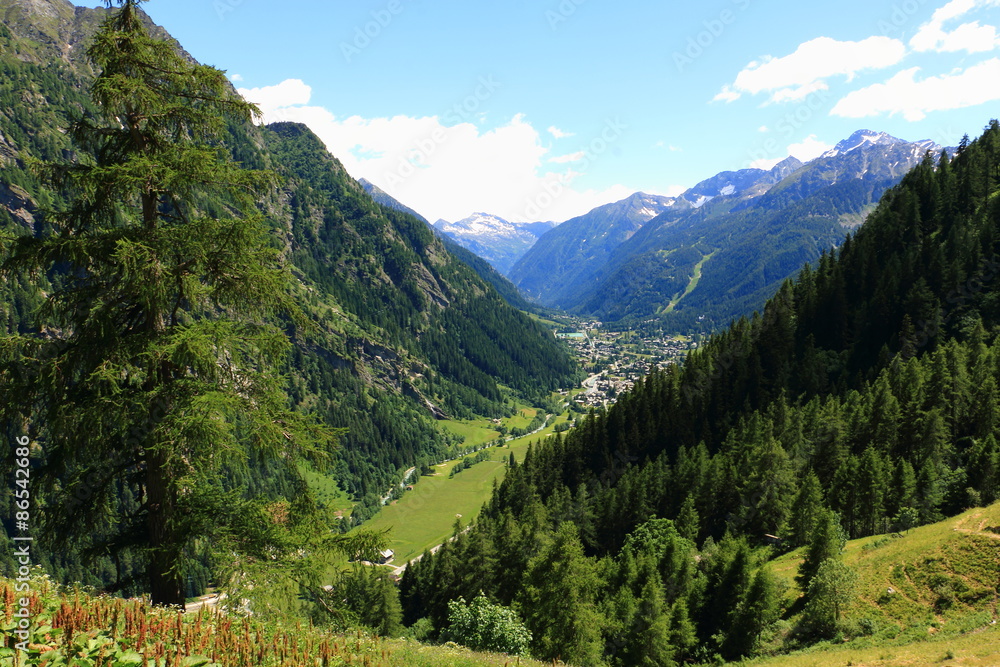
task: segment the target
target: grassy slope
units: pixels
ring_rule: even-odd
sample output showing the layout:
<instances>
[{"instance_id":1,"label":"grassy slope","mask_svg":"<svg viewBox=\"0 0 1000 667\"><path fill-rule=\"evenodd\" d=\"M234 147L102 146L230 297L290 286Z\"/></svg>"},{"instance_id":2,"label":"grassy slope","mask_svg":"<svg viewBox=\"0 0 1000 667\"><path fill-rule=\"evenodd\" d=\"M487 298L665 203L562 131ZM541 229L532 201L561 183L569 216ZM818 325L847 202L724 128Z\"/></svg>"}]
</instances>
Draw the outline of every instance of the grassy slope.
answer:
<instances>
[{"instance_id":1,"label":"grassy slope","mask_svg":"<svg viewBox=\"0 0 1000 667\"><path fill-rule=\"evenodd\" d=\"M1000 603L1000 502L987 508L977 508L941 522L912 530L902 537L875 536L849 542L843 560L859 573L858 595L847 617L852 620L868 619L876 630L873 636L858 638L841 645L823 644L803 652L750 663L777 667L788 665L842 665L869 666L946 664L951 665L1000 665L1000 626L997 622ZM802 549L773 560L771 569L789 584L789 591L796 591L793 579L802 560Z\"/></svg>"},{"instance_id":2,"label":"grassy slope","mask_svg":"<svg viewBox=\"0 0 1000 667\"><path fill-rule=\"evenodd\" d=\"M566 422L570 415L565 412L540 432L510 441L503 446L491 448L491 458L449 478L450 471L460 460L451 461L434 467L435 475L422 477L414 486L414 490L405 494L397 501L386 507L363 527L378 530L391 529L390 546L395 552L394 565L400 565L450 538L458 514L464 525L475 519L492 492L493 480L500 481L507 470L504 461L513 453L518 461L523 460L529 444L553 433L556 424ZM487 420L451 424L450 429L460 427L467 439L463 446L495 439L499 434L491 429ZM522 410L527 416L515 415L510 423L515 426L525 427L533 415L530 409Z\"/></svg>"},{"instance_id":3,"label":"grassy slope","mask_svg":"<svg viewBox=\"0 0 1000 667\"><path fill-rule=\"evenodd\" d=\"M711 253L703 256L701 260L694 265L691 278L688 284L682 292L674 297L663 312L668 313L673 312L676 306L696 288L701 279L703 268L707 261L717 254L717 249ZM661 314L658 309L657 314Z\"/></svg>"}]
</instances>

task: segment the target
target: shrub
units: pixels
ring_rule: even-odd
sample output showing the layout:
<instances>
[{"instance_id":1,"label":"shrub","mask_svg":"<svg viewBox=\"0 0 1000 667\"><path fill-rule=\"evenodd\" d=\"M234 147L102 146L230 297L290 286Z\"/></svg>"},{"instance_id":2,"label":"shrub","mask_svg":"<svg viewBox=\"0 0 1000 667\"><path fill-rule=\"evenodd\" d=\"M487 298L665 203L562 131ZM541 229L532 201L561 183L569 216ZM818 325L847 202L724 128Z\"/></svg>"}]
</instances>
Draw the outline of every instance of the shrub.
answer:
<instances>
[{"instance_id":1,"label":"shrub","mask_svg":"<svg viewBox=\"0 0 1000 667\"><path fill-rule=\"evenodd\" d=\"M442 640L453 641L474 650L481 650L506 653L513 655L526 655L531 641L531 634L520 620L515 612L501 605L491 603L481 592L476 599L467 604L463 597L449 602L449 624L442 634Z\"/></svg>"}]
</instances>

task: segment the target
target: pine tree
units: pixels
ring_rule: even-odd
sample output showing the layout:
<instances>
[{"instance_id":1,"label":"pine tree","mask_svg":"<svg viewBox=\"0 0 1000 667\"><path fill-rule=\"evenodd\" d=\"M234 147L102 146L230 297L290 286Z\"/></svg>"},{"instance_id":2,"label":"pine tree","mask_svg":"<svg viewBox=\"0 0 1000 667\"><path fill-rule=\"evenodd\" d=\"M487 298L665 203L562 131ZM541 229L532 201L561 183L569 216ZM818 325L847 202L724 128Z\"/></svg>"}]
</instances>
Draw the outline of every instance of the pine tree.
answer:
<instances>
[{"instance_id":1,"label":"pine tree","mask_svg":"<svg viewBox=\"0 0 1000 667\"><path fill-rule=\"evenodd\" d=\"M693 543L697 543L697 539L700 531L700 518L692 495L688 495L681 507L677 520L677 529L681 536L689 540Z\"/></svg>"},{"instance_id":2,"label":"pine tree","mask_svg":"<svg viewBox=\"0 0 1000 667\"><path fill-rule=\"evenodd\" d=\"M595 563L585 557L575 525L567 522L562 524L552 540L529 565L519 602L522 617L533 636L534 655L544 660L561 659L570 663L588 666L600 664L603 646L601 633L604 621L596 605L597 594L602 584Z\"/></svg>"},{"instance_id":3,"label":"pine tree","mask_svg":"<svg viewBox=\"0 0 1000 667\"><path fill-rule=\"evenodd\" d=\"M876 449L870 446L866 450L860 461L858 470L857 497L857 510L858 522L861 535L869 535L882 532L885 516L885 498L889 480L888 465Z\"/></svg>"},{"instance_id":4,"label":"pine tree","mask_svg":"<svg viewBox=\"0 0 1000 667\"><path fill-rule=\"evenodd\" d=\"M904 508L916 506L916 476L912 464L904 459L900 459L895 469L892 484L891 501L888 507L889 514L894 515Z\"/></svg>"},{"instance_id":5,"label":"pine tree","mask_svg":"<svg viewBox=\"0 0 1000 667\"><path fill-rule=\"evenodd\" d=\"M690 613L687 603L684 599L680 599L672 606L670 624L670 642L675 651L675 658L679 661L688 656L698 643L696 628L690 617Z\"/></svg>"},{"instance_id":6,"label":"pine tree","mask_svg":"<svg viewBox=\"0 0 1000 667\"><path fill-rule=\"evenodd\" d=\"M724 656L734 659L751 655L756 650L762 634L781 616L780 604L781 592L775 577L767 569L761 568L756 574L750 587L735 614L732 625L728 630L722 647Z\"/></svg>"},{"instance_id":7,"label":"pine tree","mask_svg":"<svg viewBox=\"0 0 1000 667\"><path fill-rule=\"evenodd\" d=\"M821 513L815 527L802 564L800 566L796 581L804 590L808 590L810 583L822 564L826 560L838 557L845 543L841 528L836 515L829 509Z\"/></svg>"},{"instance_id":8,"label":"pine tree","mask_svg":"<svg viewBox=\"0 0 1000 667\"><path fill-rule=\"evenodd\" d=\"M802 546L808 543L824 509L822 502L822 491L818 477L810 470L804 479L792 506L787 531L792 547Z\"/></svg>"},{"instance_id":9,"label":"pine tree","mask_svg":"<svg viewBox=\"0 0 1000 667\"><path fill-rule=\"evenodd\" d=\"M640 600L631 631L628 636L630 645L627 652L627 664L648 666L669 667L674 666L674 648L671 642L669 609L665 604L662 586L653 568L640 592Z\"/></svg>"},{"instance_id":10,"label":"pine tree","mask_svg":"<svg viewBox=\"0 0 1000 667\"><path fill-rule=\"evenodd\" d=\"M990 504L998 497L998 485L1000 485L1000 447L992 433L985 438L977 441L970 452L968 468L971 483L979 492L984 505Z\"/></svg>"},{"instance_id":11,"label":"pine tree","mask_svg":"<svg viewBox=\"0 0 1000 667\"><path fill-rule=\"evenodd\" d=\"M137 551L147 560L147 587L155 604L184 604L187 563L195 537L222 544L226 554L242 553L262 563L289 549L289 533L310 503L276 504L246 499L235 481L255 463L271 460L295 478L294 461L331 445L333 434L289 411L277 367L289 346L285 333L272 323L277 314L295 315L289 292L289 277L255 204L277 184L273 173L242 169L220 146L228 123L247 124L258 111L233 92L222 71L191 63L170 44L149 36L137 0L122 0L97 33L87 53L100 73L91 90L100 117L81 120L72 133L81 151L77 163L44 166L45 176L75 196L70 206L47 217L50 231L5 244L5 272L65 270L66 279L49 296L41 316L46 335L7 337L1 374L22 397L23 417L40 426L45 455L42 479L49 493L62 492L82 502L49 501L70 511L48 513L50 535L98 550Z\"/></svg>"}]
</instances>

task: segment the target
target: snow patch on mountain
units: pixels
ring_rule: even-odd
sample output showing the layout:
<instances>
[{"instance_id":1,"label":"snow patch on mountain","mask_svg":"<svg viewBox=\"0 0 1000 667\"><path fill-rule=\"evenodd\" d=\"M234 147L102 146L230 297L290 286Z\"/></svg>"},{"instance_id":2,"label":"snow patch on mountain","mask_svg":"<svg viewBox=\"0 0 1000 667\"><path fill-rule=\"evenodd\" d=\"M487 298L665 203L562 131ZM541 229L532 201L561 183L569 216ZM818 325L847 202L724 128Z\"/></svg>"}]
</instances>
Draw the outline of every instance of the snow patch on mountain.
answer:
<instances>
[{"instance_id":1,"label":"snow patch on mountain","mask_svg":"<svg viewBox=\"0 0 1000 667\"><path fill-rule=\"evenodd\" d=\"M832 149L822 154L819 158L835 157L864 147L881 146L890 146L909 143L901 139L892 136L884 132L876 132L871 130L863 129L855 132L848 138L841 141Z\"/></svg>"}]
</instances>

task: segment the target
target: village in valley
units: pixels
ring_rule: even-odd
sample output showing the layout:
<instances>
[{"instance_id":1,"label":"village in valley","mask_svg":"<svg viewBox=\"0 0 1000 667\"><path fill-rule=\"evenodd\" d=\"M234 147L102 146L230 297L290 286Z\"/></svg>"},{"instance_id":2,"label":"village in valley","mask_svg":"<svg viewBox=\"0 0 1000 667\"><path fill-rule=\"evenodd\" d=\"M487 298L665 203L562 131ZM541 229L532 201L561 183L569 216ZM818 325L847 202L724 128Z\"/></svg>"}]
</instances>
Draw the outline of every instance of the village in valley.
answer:
<instances>
[{"instance_id":1,"label":"village in valley","mask_svg":"<svg viewBox=\"0 0 1000 667\"><path fill-rule=\"evenodd\" d=\"M632 330L620 331L606 329L600 321L576 321L570 326L563 326L555 335L571 347L580 364L589 374L584 384L585 390L574 397L574 401L582 407L599 407L613 403L620 394L631 389L635 383L656 368L663 368L678 362L699 345L695 337L676 335L651 335Z\"/></svg>"}]
</instances>

